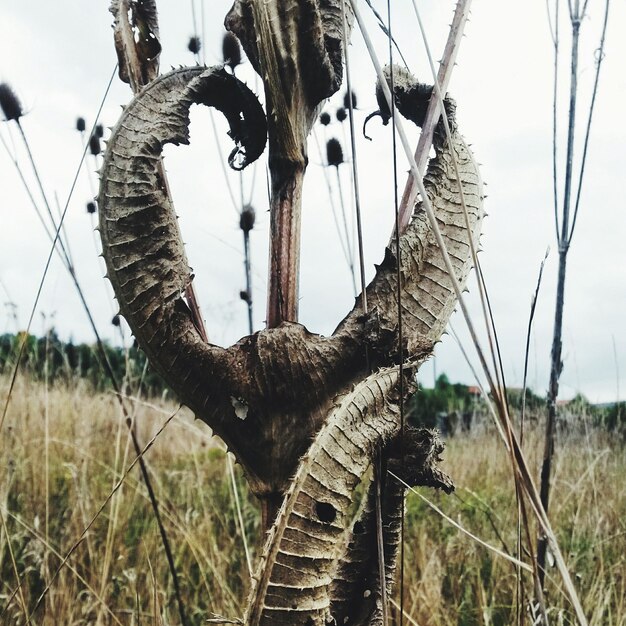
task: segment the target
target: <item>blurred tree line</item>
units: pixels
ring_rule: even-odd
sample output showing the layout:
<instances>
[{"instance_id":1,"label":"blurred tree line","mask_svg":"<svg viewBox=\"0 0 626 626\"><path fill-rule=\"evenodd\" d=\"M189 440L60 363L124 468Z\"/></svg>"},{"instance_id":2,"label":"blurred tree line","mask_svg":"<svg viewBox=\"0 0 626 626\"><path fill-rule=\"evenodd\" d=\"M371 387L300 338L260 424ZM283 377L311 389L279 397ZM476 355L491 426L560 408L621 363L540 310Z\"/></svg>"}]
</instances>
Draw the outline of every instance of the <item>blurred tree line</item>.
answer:
<instances>
[{"instance_id":1,"label":"blurred tree line","mask_svg":"<svg viewBox=\"0 0 626 626\"><path fill-rule=\"evenodd\" d=\"M43 337L22 333L0 335L0 375L10 375L13 370L22 342L26 339L20 362L20 370L30 375L37 380L43 380L47 376L49 382L61 381L70 384L78 379L86 381L97 392L109 390L113 388L95 345L62 341L53 328ZM104 342L104 349L112 370L125 393L135 394L140 390L143 395L152 397L160 396L168 389L161 377L151 369L144 353L136 347L125 348L112 346Z\"/></svg>"},{"instance_id":2,"label":"blurred tree line","mask_svg":"<svg viewBox=\"0 0 626 626\"><path fill-rule=\"evenodd\" d=\"M53 328L44 338L28 334L20 362L20 370L31 375L34 379L43 381L47 375L49 382L61 381L70 385L79 379L86 382L96 391L100 392L112 389L112 385L106 373L95 345L62 341ZM407 419L410 424L428 428L442 427L441 416L456 413L460 416L472 414L472 422L486 414L486 406L478 388L460 383L451 383L444 373L437 378L434 388L420 387L407 403ZM126 393L135 395L140 390L143 395L149 397L158 397L170 391L161 377L151 369L144 353L136 347L125 348L112 346L105 342L104 347L108 360L117 379ZM560 412L562 421L566 422L584 415L595 425L626 434L626 402L598 406L592 404L580 393L571 400L562 404ZM0 375L9 375L13 370L24 333L13 334L7 333L0 336ZM545 398L526 389L526 411L530 419L545 407ZM522 390L518 388L507 388L510 409L518 413L522 406Z\"/></svg>"},{"instance_id":3,"label":"blurred tree line","mask_svg":"<svg viewBox=\"0 0 626 626\"><path fill-rule=\"evenodd\" d=\"M487 411L485 402L478 388L458 383L451 383L445 374L441 374L437 379L433 388L420 387L407 404L407 421L416 426L433 428L437 427L441 428L441 417L457 413L461 416L472 416L471 420L485 416ZM562 403L559 410L561 420L564 425L584 416L589 419L592 424L604 427L611 431L619 431L626 434L626 402L603 405L593 405L581 394L577 394L573 399ZM531 419L544 414L546 399L526 388L526 415ZM508 405L515 415L522 411L523 390L519 388L507 388Z\"/></svg>"}]
</instances>

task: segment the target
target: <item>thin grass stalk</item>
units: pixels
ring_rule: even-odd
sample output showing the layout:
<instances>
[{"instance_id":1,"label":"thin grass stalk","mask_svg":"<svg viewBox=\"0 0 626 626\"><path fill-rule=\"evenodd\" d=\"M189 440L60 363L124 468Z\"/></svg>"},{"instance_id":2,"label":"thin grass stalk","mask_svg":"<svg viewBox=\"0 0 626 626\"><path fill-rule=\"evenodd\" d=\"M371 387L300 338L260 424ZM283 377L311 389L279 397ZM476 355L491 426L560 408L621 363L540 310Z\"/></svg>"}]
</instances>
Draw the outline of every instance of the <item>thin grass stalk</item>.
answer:
<instances>
[{"instance_id":1,"label":"thin grass stalk","mask_svg":"<svg viewBox=\"0 0 626 626\"><path fill-rule=\"evenodd\" d=\"M408 614L405 610L401 608L400 604L392 598L389 600L393 607L400 611L402 621L406 617L407 622L414 626L420 626L418 622Z\"/></svg>"},{"instance_id":2,"label":"thin grass stalk","mask_svg":"<svg viewBox=\"0 0 626 626\"><path fill-rule=\"evenodd\" d=\"M474 492L469 489L464 488L468 493L482 505L481 511L484 513L487 520L495 535L502 545L502 550L510 556L511 552L497 525L492 513L493 509L481 498ZM462 498L458 495L458 491L455 491L452 496L462 504L467 504L467 501ZM521 560L520 556L518 555L518 560ZM501 521L499 518L497 521Z\"/></svg>"},{"instance_id":3,"label":"thin grass stalk","mask_svg":"<svg viewBox=\"0 0 626 626\"><path fill-rule=\"evenodd\" d=\"M492 400L489 396L480 379L476 370L452 325L453 324L449 324L450 331L468 366L481 393L481 395L489 411L491 417L498 433L506 450L510 455L511 450L509 441L508 441L497 413Z\"/></svg>"},{"instance_id":4,"label":"thin grass stalk","mask_svg":"<svg viewBox=\"0 0 626 626\"><path fill-rule=\"evenodd\" d=\"M330 179L324 159L315 127L313 129L313 136L318 152L327 188L329 200L334 221L336 230L340 243L343 255L349 270L350 263L348 251L342 234L336 207ZM325 141L327 141L327 137L325 137Z\"/></svg>"},{"instance_id":5,"label":"thin grass stalk","mask_svg":"<svg viewBox=\"0 0 626 626\"><path fill-rule=\"evenodd\" d=\"M232 459L230 455L226 452L227 463L235 504L237 517L245 554L248 571L251 578L253 575L253 567L243 520L242 511Z\"/></svg>"},{"instance_id":6,"label":"thin grass stalk","mask_svg":"<svg viewBox=\"0 0 626 626\"><path fill-rule=\"evenodd\" d=\"M100 594L103 598L106 592L113 553L113 540L116 531L122 500L122 487L111 502L111 513L107 527L105 547L100 584ZM119 468L121 442L122 424L124 417L121 411L117 430L115 444L115 453L113 469L113 478L119 473L118 466ZM121 466L122 468L126 466L130 445L130 435L126 440ZM99 624L102 617L102 612L100 611L97 617L96 623Z\"/></svg>"},{"instance_id":7,"label":"thin grass stalk","mask_svg":"<svg viewBox=\"0 0 626 626\"><path fill-rule=\"evenodd\" d=\"M345 205L341 179L339 171L339 167L338 165L334 167L336 170L337 184L340 201L341 213L345 235L346 245L348 252L350 275L351 273L354 297L358 296L354 260L353 247L350 242L350 233L347 221L347 214Z\"/></svg>"},{"instance_id":8,"label":"thin grass stalk","mask_svg":"<svg viewBox=\"0 0 626 626\"><path fill-rule=\"evenodd\" d=\"M544 267L549 254L549 248L545 254L540 266L538 277L534 293L532 297L526 336L526 340L524 356L523 382L522 391L522 402L520 418L520 446L523 447L526 406L528 367L530 348L530 343L532 332L532 327L534 319L538 297L542 280Z\"/></svg>"},{"instance_id":9,"label":"thin grass stalk","mask_svg":"<svg viewBox=\"0 0 626 626\"><path fill-rule=\"evenodd\" d=\"M381 599L382 619L382 626L387 626L389 622L388 614L387 595L387 588L385 574L384 543L382 515L382 488L381 484L384 478L382 466L383 464L381 451L379 447L374 463L374 474L373 478L375 485L375 508L376 530L376 541L377 551L378 573Z\"/></svg>"},{"instance_id":10,"label":"thin grass stalk","mask_svg":"<svg viewBox=\"0 0 626 626\"><path fill-rule=\"evenodd\" d=\"M453 19L435 83L439 85L441 92L446 92L452 72L470 10L471 0L458 0ZM413 158L421 179L426 168L434 131L437 121L443 112L439 101L434 91L430 99L419 140ZM407 180L400 205L400 218L401 232L404 232L410 221L418 191L414 176L410 175Z\"/></svg>"},{"instance_id":11,"label":"thin grass stalk","mask_svg":"<svg viewBox=\"0 0 626 626\"><path fill-rule=\"evenodd\" d=\"M57 229L57 223L53 214L36 165L28 140L23 127L19 119L15 120L19 130L37 183L53 229L55 230L60 230L64 237L65 233L61 229L62 221L59 222L59 228ZM68 249L69 242L67 240L64 242L63 237L59 233L58 242L60 247L69 264L71 265L71 256Z\"/></svg>"},{"instance_id":12,"label":"thin grass stalk","mask_svg":"<svg viewBox=\"0 0 626 626\"><path fill-rule=\"evenodd\" d=\"M242 229L243 233L244 253L244 270L246 286L246 292L247 296L246 300L248 317L248 326L249 334L252 335L254 331L253 314L252 283L251 270L250 239L250 228ZM239 172L240 192L240 216L242 215L245 207L244 194L244 189L243 172Z\"/></svg>"},{"instance_id":13,"label":"thin grass stalk","mask_svg":"<svg viewBox=\"0 0 626 626\"><path fill-rule=\"evenodd\" d=\"M70 245L70 241L68 236L66 227L66 223L61 221L61 213L62 213L60 205L57 191L55 189L54 193L55 207L59 224L61 224L61 228L62 234L65 240L66 244L68 259L69 262L74 268L75 266L71 249Z\"/></svg>"},{"instance_id":14,"label":"thin grass stalk","mask_svg":"<svg viewBox=\"0 0 626 626\"><path fill-rule=\"evenodd\" d=\"M4 515L0 509L0 522L2 526L2 529L6 539L6 544L8 549L11 565L17 586L17 592L24 617L28 620L28 611L22 587L22 583L24 579L20 577L11 540ZM13 598L8 598L6 602L7 609Z\"/></svg>"},{"instance_id":15,"label":"thin grass stalk","mask_svg":"<svg viewBox=\"0 0 626 626\"><path fill-rule=\"evenodd\" d=\"M254 331L253 312L252 289L251 267L250 244L250 237L249 232L243 232L244 246L244 264L246 284L247 300L248 324L249 334L252 335Z\"/></svg>"},{"instance_id":16,"label":"thin grass stalk","mask_svg":"<svg viewBox=\"0 0 626 626\"><path fill-rule=\"evenodd\" d=\"M193 32L194 36L198 41L198 30L197 25L195 5L195 1L191 0L191 8L192 18ZM199 51L195 52L196 62L200 65L200 56Z\"/></svg>"},{"instance_id":17,"label":"thin grass stalk","mask_svg":"<svg viewBox=\"0 0 626 626\"><path fill-rule=\"evenodd\" d=\"M487 549L494 554L504 559L528 572L532 572L532 567L526 563L516 558L483 540L447 515L436 505L423 495L416 489L412 487L390 470L386 472L412 493L416 494L420 499L451 525L480 545Z\"/></svg>"},{"instance_id":18,"label":"thin grass stalk","mask_svg":"<svg viewBox=\"0 0 626 626\"><path fill-rule=\"evenodd\" d=\"M24 175L20 165L14 153L10 149L6 143L4 138L0 133L0 139L6 152L13 164L26 192L30 202L33 207L42 226L50 242L54 242L54 236L49 227L30 189L30 187ZM62 262L65 263L65 258L59 246L56 246L56 250Z\"/></svg>"},{"instance_id":19,"label":"thin grass stalk","mask_svg":"<svg viewBox=\"0 0 626 626\"><path fill-rule=\"evenodd\" d=\"M205 4L204 0L200 0L201 25L201 40L202 44L201 48L202 58L202 65L206 65L206 42L205 25L206 27L205 18Z\"/></svg>"},{"instance_id":20,"label":"thin grass stalk","mask_svg":"<svg viewBox=\"0 0 626 626\"><path fill-rule=\"evenodd\" d=\"M150 575L150 579L152 586L152 602L154 619L153 623L156 625L159 623L163 624L160 619L160 608L158 598L158 592L156 580L151 560L149 554L148 550L144 547L146 554L146 558ZM159 622L157 622L157 614L159 617Z\"/></svg>"},{"instance_id":21,"label":"thin grass stalk","mask_svg":"<svg viewBox=\"0 0 626 626\"><path fill-rule=\"evenodd\" d=\"M77 539L62 559L59 565L44 589L39 596L31 613L29 619L34 614L49 591L54 581L84 539L91 528L111 499L122 485L129 474L138 462L142 459L144 454L152 447L159 436L176 416L182 407L181 404L165 421L159 429L133 460L122 475L118 480L113 488Z\"/></svg>"},{"instance_id":22,"label":"thin grass stalk","mask_svg":"<svg viewBox=\"0 0 626 626\"><path fill-rule=\"evenodd\" d=\"M142 475L149 497L163 546L173 582L175 596L177 600L177 606L182 626L187 626L188 623L185 608L182 599L178 577L170 544L161 516L157 498L156 497L148 471L134 427L134 420L127 418L126 422L128 426L134 449L138 455L139 464Z\"/></svg>"},{"instance_id":23,"label":"thin grass stalk","mask_svg":"<svg viewBox=\"0 0 626 626\"><path fill-rule=\"evenodd\" d=\"M347 34L348 29L346 15L346 0L342 0L341 4L344 57L346 69L346 85L348 96L348 109L350 136L352 175L353 188L354 192L356 225L357 229L357 242L359 262L359 273L361 292L361 299L364 312L368 310L364 261L364 251L360 195L356 143L356 135L354 119L354 105L350 65L349 44Z\"/></svg>"},{"instance_id":24,"label":"thin grass stalk","mask_svg":"<svg viewBox=\"0 0 626 626\"><path fill-rule=\"evenodd\" d=\"M13 514L5 508L0 507L0 516L4 510L4 513L25 530L40 543L44 546L47 551L59 559L63 558L62 554L35 529L24 521L21 516ZM67 563L67 567L70 571L85 587L94 597L109 615L114 622L120 626L123 626L115 614L98 593L89 583L87 579L71 564ZM4 616L4 612L11 600L19 592L17 587L12 593L2 614L0 614L0 620ZM19 586L22 586L23 578Z\"/></svg>"},{"instance_id":25,"label":"thin grass stalk","mask_svg":"<svg viewBox=\"0 0 626 626\"><path fill-rule=\"evenodd\" d=\"M563 366L561 358L562 348L562 334L567 258L569 247L570 223L569 225L572 186L574 147L576 124L576 110L578 90L577 78L578 70L579 40L581 21L579 10L579 0L576 0L575 9L571 19L572 41L570 55L570 88L566 166L563 205L561 220L561 233L558 239L558 273L553 337L551 353L551 362L550 379L547 397L548 412L546 424L543 459L541 470L540 495L543 509L547 513L549 509L552 463L555 450L557 403L560 376ZM537 556L541 586L544 586L547 543L546 537L539 537Z\"/></svg>"},{"instance_id":26,"label":"thin grass stalk","mask_svg":"<svg viewBox=\"0 0 626 626\"><path fill-rule=\"evenodd\" d=\"M49 343L50 333L48 329L46 334L44 373L44 476L45 504L44 533L46 544L49 543L50 494L50 462L49 453L50 439L49 416ZM48 578L49 553L46 546L44 553L44 558L43 569L45 573L45 577ZM52 597L49 602L52 603Z\"/></svg>"},{"instance_id":27,"label":"thin grass stalk","mask_svg":"<svg viewBox=\"0 0 626 626\"><path fill-rule=\"evenodd\" d=\"M520 446L523 450L524 429L526 405L527 379L530 343L532 328L540 286L541 284L544 266L549 252L548 249L541 263L535 291L532 298L526 338L522 395L522 403L520 419ZM523 625L524 621L524 589L520 571L518 575L518 581L516 593L517 613L517 620L518 624ZM522 522L526 515L523 502L518 498L517 545L517 555L520 559L523 548ZM526 526L526 536L530 537L529 529ZM540 601L544 614L545 614L545 605ZM534 550L529 550L530 554L534 555Z\"/></svg>"},{"instance_id":28,"label":"thin grass stalk","mask_svg":"<svg viewBox=\"0 0 626 626\"><path fill-rule=\"evenodd\" d=\"M221 145L219 140L219 136L217 126L213 112L213 108L209 107L209 117L212 125L213 135L215 141L218 154L218 160L220 164L231 202L234 210L239 216L240 208L233 191L228 171L225 164L226 160L223 154Z\"/></svg>"}]
</instances>

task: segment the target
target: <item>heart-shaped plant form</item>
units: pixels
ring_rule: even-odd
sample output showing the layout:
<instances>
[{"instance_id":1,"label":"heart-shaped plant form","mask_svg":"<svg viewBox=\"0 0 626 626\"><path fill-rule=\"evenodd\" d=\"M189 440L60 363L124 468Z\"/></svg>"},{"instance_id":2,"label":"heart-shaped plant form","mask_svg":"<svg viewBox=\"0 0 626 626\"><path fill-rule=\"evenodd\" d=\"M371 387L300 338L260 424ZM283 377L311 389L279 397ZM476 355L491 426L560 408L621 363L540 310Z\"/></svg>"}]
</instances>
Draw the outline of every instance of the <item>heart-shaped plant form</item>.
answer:
<instances>
[{"instance_id":1,"label":"heart-shaped plant form","mask_svg":"<svg viewBox=\"0 0 626 626\"><path fill-rule=\"evenodd\" d=\"M155 80L127 106L110 139L104 161L99 201L101 234L107 269L123 314L150 361L186 404L223 438L245 468L256 494L281 494L300 457L323 422L334 399L364 377L366 348L375 367L389 367L397 358L396 254L389 248L368 290L369 313L365 316L358 302L330 338L312 334L300 325L287 323L242 339L238 344L226 349L204 342L197 330L182 295L192 279L179 230L177 217L158 165L164 143L188 143L189 107L196 102L216 107L226 115L234 139L248 161L259 156L265 135L264 114L255 96L242 83L221 68L176 70ZM400 241L405 353L414 361L425 359L440 336L455 304L454 292L429 226L418 206L412 223ZM455 130L455 151L462 176L472 233L467 233L447 142L439 137L436 159L432 162L425 181L460 282L464 282L471 265L469 238L477 234L482 215L480 178L468 148Z\"/></svg>"},{"instance_id":2,"label":"heart-shaped plant form","mask_svg":"<svg viewBox=\"0 0 626 626\"><path fill-rule=\"evenodd\" d=\"M99 204L103 253L121 311L151 363L181 399L225 441L245 470L251 489L262 500L266 528L274 520L255 576L245 620L249 624L316 626L329 623L378 624L381 616L381 588L376 555L375 484L368 486L365 503L356 519L350 517L358 487L379 450L384 463L406 482L451 489L451 482L435 467L443 445L431 431L407 429L401 446L399 406L411 389L410 376L438 342L457 300L433 231L419 202L397 249L388 247L367 292L367 313L359 300L329 338L310 333L300 324L286 321L246 337L227 349L206 342L183 296L193 283L161 160L163 145L188 143L189 109L193 103L215 107L226 116L235 145L229 161L240 169L261 155L269 135L273 211L288 217L273 232L284 233L298 207L306 161L306 137L320 101L339 87L341 64L341 13L335 0L308 3L238 0L228 17L229 26L243 39L246 50L264 80L269 122L254 93L222 68L183 68L157 78L142 89L124 111L109 140L102 170ZM456 127L453 102L445 100L451 136L447 139L440 124L434 136L435 155L423 180L459 285L463 286L471 267L471 246L477 246L482 218L482 185L476 163ZM383 491L381 510L387 587L392 583L405 487L391 480ZM407 72L395 71L394 95L399 112L419 125L433 89L417 83ZM138 70L125 72L137 89L146 73L155 72L155 61L136 51L137 40L116 31L121 58L136 55ZM399 397L399 354L406 356L404 398ZM152 20L143 45L156 49L150 33L159 32ZM299 22L310 25L293 40L289 33ZM116 29L123 29L124 3L118 5ZM278 299L278 321L291 309ZM299 47L315 50L313 55L293 54ZM402 346L396 320L403 315ZM389 115L380 102L383 121Z\"/></svg>"}]
</instances>

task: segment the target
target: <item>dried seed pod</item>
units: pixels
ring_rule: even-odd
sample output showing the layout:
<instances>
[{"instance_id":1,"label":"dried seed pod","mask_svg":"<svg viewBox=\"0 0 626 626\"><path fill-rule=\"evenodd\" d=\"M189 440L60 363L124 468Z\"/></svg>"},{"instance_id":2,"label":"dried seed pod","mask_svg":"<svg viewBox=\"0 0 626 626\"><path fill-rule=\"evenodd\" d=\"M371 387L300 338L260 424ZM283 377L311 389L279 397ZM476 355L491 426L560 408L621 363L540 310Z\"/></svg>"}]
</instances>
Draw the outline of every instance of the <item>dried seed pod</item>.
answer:
<instances>
[{"instance_id":1,"label":"dried seed pod","mask_svg":"<svg viewBox=\"0 0 626 626\"><path fill-rule=\"evenodd\" d=\"M331 122L331 118L330 114L326 112L322 112L319 118L320 123L324 126L328 126Z\"/></svg>"},{"instance_id":2,"label":"dried seed pod","mask_svg":"<svg viewBox=\"0 0 626 626\"><path fill-rule=\"evenodd\" d=\"M349 109L350 105L350 97L349 92L346 91L345 95L344 93L343 105L345 109ZM352 106L353 110L357 108L357 99L356 95L354 91L351 91Z\"/></svg>"},{"instance_id":3,"label":"dried seed pod","mask_svg":"<svg viewBox=\"0 0 626 626\"><path fill-rule=\"evenodd\" d=\"M84 118L82 117L78 117L76 121L76 130L80 132L84 132L86 129L86 123Z\"/></svg>"},{"instance_id":4,"label":"dried seed pod","mask_svg":"<svg viewBox=\"0 0 626 626\"><path fill-rule=\"evenodd\" d=\"M11 87L6 83L0 83L0 105L6 121L14 120L18 121L24 114L21 102Z\"/></svg>"},{"instance_id":5,"label":"dried seed pod","mask_svg":"<svg viewBox=\"0 0 626 626\"><path fill-rule=\"evenodd\" d=\"M241 230L247 233L254 227L255 219L255 211L251 204L246 204L240 214L240 226Z\"/></svg>"},{"instance_id":6,"label":"dried seed pod","mask_svg":"<svg viewBox=\"0 0 626 626\"><path fill-rule=\"evenodd\" d=\"M333 166L337 167L342 164L344 160L342 147L338 139L332 138L328 140L326 148L327 156L327 162L329 166Z\"/></svg>"},{"instance_id":7,"label":"dried seed pod","mask_svg":"<svg viewBox=\"0 0 626 626\"><path fill-rule=\"evenodd\" d=\"M102 124L97 124L99 125L96 125L94 133L98 138L102 138L104 134L104 129Z\"/></svg>"},{"instance_id":8,"label":"dried seed pod","mask_svg":"<svg viewBox=\"0 0 626 626\"><path fill-rule=\"evenodd\" d=\"M86 207L87 211L89 214L93 214L96 213L96 208L97 210L96 203L92 201L91 201L87 203Z\"/></svg>"},{"instance_id":9,"label":"dried seed pod","mask_svg":"<svg viewBox=\"0 0 626 626\"><path fill-rule=\"evenodd\" d=\"M196 36L192 36L189 40L188 45L188 50L194 54L198 54L200 51L201 47L201 43L200 38Z\"/></svg>"},{"instance_id":10,"label":"dried seed pod","mask_svg":"<svg viewBox=\"0 0 626 626\"><path fill-rule=\"evenodd\" d=\"M339 122L343 122L345 121L347 117L347 113L345 108L342 107L338 109L336 113L336 117Z\"/></svg>"},{"instance_id":11,"label":"dried seed pod","mask_svg":"<svg viewBox=\"0 0 626 626\"><path fill-rule=\"evenodd\" d=\"M90 137L89 146L90 152L94 157L101 153L101 147L99 137L95 133Z\"/></svg>"},{"instance_id":12,"label":"dried seed pod","mask_svg":"<svg viewBox=\"0 0 626 626\"><path fill-rule=\"evenodd\" d=\"M223 52L223 59L225 64L230 66L233 71L241 62L241 49L238 38L231 32L226 32L223 38L222 46Z\"/></svg>"}]
</instances>

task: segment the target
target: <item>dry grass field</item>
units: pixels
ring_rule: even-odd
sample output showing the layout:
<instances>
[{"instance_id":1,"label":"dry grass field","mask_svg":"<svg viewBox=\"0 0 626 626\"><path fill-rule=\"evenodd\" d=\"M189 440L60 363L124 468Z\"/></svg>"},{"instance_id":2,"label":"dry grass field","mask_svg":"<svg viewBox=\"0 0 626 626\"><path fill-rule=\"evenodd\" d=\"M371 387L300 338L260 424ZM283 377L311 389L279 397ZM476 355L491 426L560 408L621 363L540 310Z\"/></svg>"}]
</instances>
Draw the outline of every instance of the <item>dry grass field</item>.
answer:
<instances>
[{"instance_id":1,"label":"dry grass field","mask_svg":"<svg viewBox=\"0 0 626 626\"><path fill-rule=\"evenodd\" d=\"M179 625L170 576L157 527L137 466L132 469L108 503L107 498L135 457L116 399L112 395L91 393L83 382L47 388L24 377L18 379L0 441L0 509L3 521L0 531L0 624L27 624L26 613L36 625ZM228 461L220 443L210 437L209 429L183 409L178 412L146 454L179 574L190 623L200 626L213 613L230 618L241 618L250 579L241 529L248 540L252 561L259 547L258 512L237 467L235 471L241 514L239 518ZM598 626L626 626L626 458L622 442L582 421L559 437L551 517L591 625ZM516 573L513 564L460 531L414 493L407 500L407 529L405 545L405 623L423 626L507 625L515 623ZM421 489L421 493L463 527L504 553L516 554L517 510L509 461L493 430L485 426L477 432L448 439L444 466L458 486L455 495L447 496ZM153 406L134 402L139 439L144 446L178 408L169 401ZM575 623L555 569L546 599L554 625ZM533 468L539 467L540 436L531 429L524 444ZM69 551L106 501L81 543L55 578L61 557ZM50 591L35 611L36 601L49 583ZM5 397L9 380L1 378L0 397Z\"/></svg>"}]
</instances>

